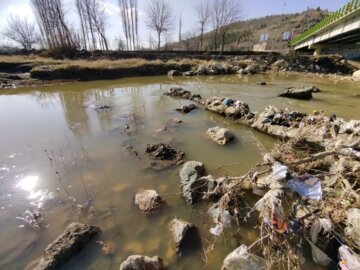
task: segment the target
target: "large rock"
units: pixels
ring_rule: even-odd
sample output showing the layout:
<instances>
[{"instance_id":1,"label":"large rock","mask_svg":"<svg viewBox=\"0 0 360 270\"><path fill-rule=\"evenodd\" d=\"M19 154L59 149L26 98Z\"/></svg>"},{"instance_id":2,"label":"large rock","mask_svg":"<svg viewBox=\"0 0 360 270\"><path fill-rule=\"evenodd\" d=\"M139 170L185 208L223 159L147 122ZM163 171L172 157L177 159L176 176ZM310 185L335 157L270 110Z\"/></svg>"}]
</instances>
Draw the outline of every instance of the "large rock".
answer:
<instances>
[{"instance_id":1,"label":"large rock","mask_svg":"<svg viewBox=\"0 0 360 270\"><path fill-rule=\"evenodd\" d=\"M29 265L27 269L38 270L46 270L59 269L63 265L75 255L83 249L85 245L89 243L100 231L99 227L91 225L87 225L79 223L71 223L66 229L55 241L48 246L40 257Z\"/></svg>"},{"instance_id":2,"label":"large rock","mask_svg":"<svg viewBox=\"0 0 360 270\"><path fill-rule=\"evenodd\" d=\"M313 95L312 97L313 90L311 89L296 89L292 88L294 89L289 89L279 95L279 97L293 98L294 99L309 100L313 98Z\"/></svg>"},{"instance_id":3,"label":"large rock","mask_svg":"<svg viewBox=\"0 0 360 270\"><path fill-rule=\"evenodd\" d=\"M163 270L164 268L163 264L162 259L157 256L151 258L147 256L137 255L132 255L127 258L127 260L123 262L120 266L120 270Z\"/></svg>"},{"instance_id":4,"label":"large rock","mask_svg":"<svg viewBox=\"0 0 360 270\"><path fill-rule=\"evenodd\" d=\"M151 215L160 212L165 204L165 202L161 196L154 190L146 190L136 194L135 199L135 203L139 208L145 215Z\"/></svg>"},{"instance_id":5,"label":"large rock","mask_svg":"<svg viewBox=\"0 0 360 270\"><path fill-rule=\"evenodd\" d=\"M204 164L200 162L194 161L189 161L185 163L180 171L180 175L182 188L182 194L186 201L192 204L196 202L201 198L204 186L204 180L199 179L205 174Z\"/></svg>"},{"instance_id":6,"label":"large rock","mask_svg":"<svg viewBox=\"0 0 360 270\"><path fill-rule=\"evenodd\" d=\"M182 254L192 251L190 250L195 250L201 247L201 242L198 229L197 228L194 224L193 224L176 218L171 221L169 225L176 251L178 254Z\"/></svg>"},{"instance_id":7,"label":"large rock","mask_svg":"<svg viewBox=\"0 0 360 270\"><path fill-rule=\"evenodd\" d=\"M353 74L353 77L357 79L360 79L360 70L357 70L359 71L355 71Z\"/></svg>"},{"instance_id":8,"label":"large rock","mask_svg":"<svg viewBox=\"0 0 360 270\"><path fill-rule=\"evenodd\" d=\"M277 61L272 64L272 68L278 70L285 69L289 67L289 63L285 60L283 59L281 59Z\"/></svg>"},{"instance_id":9,"label":"large rock","mask_svg":"<svg viewBox=\"0 0 360 270\"><path fill-rule=\"evenodd\" d=\"M245 69L245 72L248 74L255 74L257 73L259 69L257 65L253 64L248 65Z\"/></svg>"},{"instance_id":10,"label":"large rock","mask_svg":"<svg viewBox=\"0 0 360 270\"><path fill-rule=\"evenodd\" d=\"M225 128L221 128L217 126L216 127L208 129L206 132L206 136L212 140L213 141L220 145L224 145L232 141L235 137L233 133L229 130Z\"/></svg>"}]
</instances>

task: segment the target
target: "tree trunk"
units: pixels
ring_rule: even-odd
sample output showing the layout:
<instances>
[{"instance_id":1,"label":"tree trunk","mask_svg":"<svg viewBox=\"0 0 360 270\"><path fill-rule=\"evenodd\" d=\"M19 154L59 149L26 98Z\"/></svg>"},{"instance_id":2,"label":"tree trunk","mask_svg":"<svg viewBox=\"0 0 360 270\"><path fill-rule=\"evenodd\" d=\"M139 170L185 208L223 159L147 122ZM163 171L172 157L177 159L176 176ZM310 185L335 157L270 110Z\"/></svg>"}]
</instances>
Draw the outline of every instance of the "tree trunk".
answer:
<instances>
[{"instance_id":1,"label":"tree trunk","mask_svg":"<svg viewBox=\"0 0 360 270\"><path fill-rule=\"evenodd\" d=\"M205 26L201 25L201 29L200 40L200 48L199 48L201 52L203 49L203 41L204 27Z\"/></svg>"},{"instance_id":2,"label":"tree trunk","mask_svg":"<svg viewBox=\"0 0 360 270\"><path fill-rule=\"evenodd\" d=\"M222 44L221 51L224 52L225 41L226 33L221 33L222 39Z\"/></svg>"},{"instance_id":3,"label":"tree trunk","mask_svg":"<svg viewBox=\"0 0 360 270\"><path fill-rule=\"evenodd\" d=\"M158 32L158 49L160 52L161 38L161 32Z\"/></svg>"},{"instance_id":4,"label":"tree trunk","mask_svg":"<svg viewBox=\"0 0 360 270\"><path fill-rule=\"evenodd\" d=\"M217 49L217 37L218 29L215 29L214 36L215 34L214 39L214 50L216 53Z\"/></svg>"}]
</instances>

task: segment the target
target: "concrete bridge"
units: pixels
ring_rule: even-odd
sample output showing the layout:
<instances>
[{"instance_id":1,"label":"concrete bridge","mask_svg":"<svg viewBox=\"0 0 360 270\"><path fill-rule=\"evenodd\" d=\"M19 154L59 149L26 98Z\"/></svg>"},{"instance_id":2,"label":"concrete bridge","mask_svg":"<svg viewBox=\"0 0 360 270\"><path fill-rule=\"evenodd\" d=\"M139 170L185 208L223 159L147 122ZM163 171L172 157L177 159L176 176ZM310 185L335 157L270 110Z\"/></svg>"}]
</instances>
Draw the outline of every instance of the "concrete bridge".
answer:
<instances>
[{"instance_id":1,"label":"concrete bridge","mask_svg":"<svg viewBox=\"0 0 360 270\"><path fill-rule=\"evenodd\" d=\"M332 13L323 19L323 20L289 42L290 44L295 50L314 50L314 55L327 54L340 54L348 58L353 58L360 57L360 0L353 0L337 11Z\"/></svg>"}]
</instances>

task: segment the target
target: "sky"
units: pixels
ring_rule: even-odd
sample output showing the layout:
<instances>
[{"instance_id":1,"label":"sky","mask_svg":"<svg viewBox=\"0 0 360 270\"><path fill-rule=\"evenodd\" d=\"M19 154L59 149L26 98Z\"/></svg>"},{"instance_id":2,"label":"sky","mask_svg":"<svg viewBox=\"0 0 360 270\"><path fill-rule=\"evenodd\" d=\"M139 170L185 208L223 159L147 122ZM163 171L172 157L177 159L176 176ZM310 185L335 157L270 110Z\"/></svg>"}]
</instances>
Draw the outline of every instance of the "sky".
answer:
<instances>
[{"instance_id":1,"label":"sky","mask_svg":"<svg viewBox=\"0 0 360 270\"><path fill-rule=\"evenodd\" d=\"M243 11L241 17L244 20L278 14L302 12L309 7L314 8L319 7L333 11L338 9L350 1L348 0L243 0L239 0ZM194 7L195 0L166 0L171 4L173 11L173 15L177 17L176 22L181 15L183 24L183 35L188 32L198 32L197 23L198 19L195 12ZM31 7L30 0L0 0L0 33L6 24L7 18L11 15L15 15L28 18L29 20L34 21L34 16ZM107 16L107 35L113 47L115 45L115 39L119 38L124 39L119 11L117 4L117 0L103 0L104 4L104 8ZM147 45L149 40L150 32L146 25L146 12L148 0L139 0L139 19L140 23L139 28L140 37L142 44ZM78 23L74 9L74 0L64 0L69 20ZM175 41L178 35L177 25L174 30L169 34L169 38ZM5 42L4 38L0 38L0 44ZM211 30L209 25L207 30ZM156 37L153 33L152 37Z\"/></svg>"}]
</instances>

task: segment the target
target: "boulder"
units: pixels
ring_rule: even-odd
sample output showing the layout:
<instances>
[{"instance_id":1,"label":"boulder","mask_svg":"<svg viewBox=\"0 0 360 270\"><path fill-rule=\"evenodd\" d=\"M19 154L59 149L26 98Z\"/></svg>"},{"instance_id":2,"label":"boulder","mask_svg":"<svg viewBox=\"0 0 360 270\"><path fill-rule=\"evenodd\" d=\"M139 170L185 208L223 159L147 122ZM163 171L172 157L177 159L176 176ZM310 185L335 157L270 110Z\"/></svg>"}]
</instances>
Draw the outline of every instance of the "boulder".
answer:
<instances>
[{"instance_id":1,"label":"boulder","mask_svg":"<svg viewBox=\"0 0 360 270\"><path fill-rule=\"evenodd\" d=\"M165 204L165 202L163 198L154 190L146 190L136 194L135 199L135 204L138 206L142 213L146 215L151 215L160 212L163 208Z\"/></svg>"},{"instance_id":2,"label":"boulder","mask_svg":"<svg viewBox=\"0 0 360 270\"><path fill-rule=\"evenodd\" d=\"M180 71L176 70L171 70L168 72L168 76L172 77L175 76L181 76L182 74Z\"/></svg>"},{"instance_id":3,"label":"boulder","mask_svg":"<svg viewBox=\"0 0 360 270\"><path fill-rule=\"evenodd\" d=\"M247 66L245 70L246 73L249 74L256 74L258 72L258 68L257 65L253 64L251 64Z\"/></svg>"},{"instance_id":4,"label":"boulder","mask_svg":"<svg viewBox=\"0 0 360 270\"><path fill-rule=\"evenodd\" d=\"M289 67L289 63L285 60L283 59L281 59L277 61L272 64L272 68L278 70L285 69Z\"/></svg>"},{"instance_id":5,"label":"boulder","mask_svg":"<svg viewBox=\"0 0 360 270\"><path fill-rule=\"evenodd\" d=\"M79 252L100 232L100 228L96 226L91 225L87 225L79 223L71 223L66 229L57 239L46 248L42 255L28 266L28 269L37 270L47 270L58 269Z\"/></svg>"},{"instance_id":6,"label":"boulder","mask_svg":"<svg viewBox=\"0 0 360 270\"><path fill-rule=\"evenodd\" d=\"M197 70L196 69L196 74L199 75L206 75L207 73L207 68L204 66L199 66Z\"/></svg>"},{"instance_id":7,"label":"boulder","mask_svg":"<svg viewBox=\"0 0 360 270\"><path fill-rule=\"evenodd\" d=\"M312 99L313 96L312 95L313 91L308 89L307 90L301 89L289 89L279 95L279 97L293 98L294 99L308 100Z\"/></svg>"},{"instance_id":8,"label":"boulder","mask_svg":"<svg viewBox=\"0 0 360 270\"><path fill-rule=\"evenodd\" d=\"M186 105L176 109L176 111L186 114L192 111L193 110L198 109L198 107L196 105L192 104L188 105Z\"/></svg>"},{"instance_id":9,"label":"boulder","mask_svg":"<svg viewBox=\"0 0 360 270\"><path fill-rule=\"evenodd\" d=\"M360 79L360 70L357 70L359 71L355 71L353 74L353 77L357 79Z\"/></svg>"},{"instance_id":10,"label":"boulder","mask_svg":"<svg viewBox=\"0 0 360 270\"><path fill-rule=\"evenodd\" d=\"M222 63L218 62L216 62L213 66L216 70L220 72L224 70L224 65Z\"/></svg>"},{"instance_id":11,"label":"boulder","mask_svg":"<svg viewBox=\"0 0 360 270\"><path fill-rule=\"evenodd\" d=\"M200 162L194 161L187 161L183 166L179 173L181 180L182 190L183 196L188 203L193 204L201 198L204 186L204 180L199 179L205 174L204 164Z\"/></svg>"},{"instance_id":12,"label":"boulder","mask_svg":"<svg viewBox=\"0 0 360 270\"><path fill-rule=\"evenodd\" d=\"M232 141L235 137L233 133L229 130L225 128L221 128L217 126L216 127L208 129L206 132L206 136L212 140L213 141L220 145L224 145Z\"/></svg>"},{"instance_id":13,"label":"boulder","mask_svg":"<svg viewBox=\"0 0 360 270\"><path fill-rule=\"evenodd\" d=\"M163 265L162 259L157 256L151 257L139 255L130 255L120 266L120 270L161 270L165 269Z\"/></svg>"},{"instance_id":14,"label":"boulder","mask_svg":"<svg viewBox=\"0 0 360 270\"><path fill-rule=\"evenodd\" d=\"M194 224L176 218L171 221L169 225L175 247L176 252L181 255L190 251L195 250L201 247L201 242L198 229Z\"/></svg>"}]
</instances>

